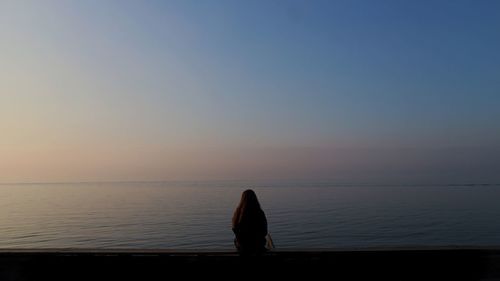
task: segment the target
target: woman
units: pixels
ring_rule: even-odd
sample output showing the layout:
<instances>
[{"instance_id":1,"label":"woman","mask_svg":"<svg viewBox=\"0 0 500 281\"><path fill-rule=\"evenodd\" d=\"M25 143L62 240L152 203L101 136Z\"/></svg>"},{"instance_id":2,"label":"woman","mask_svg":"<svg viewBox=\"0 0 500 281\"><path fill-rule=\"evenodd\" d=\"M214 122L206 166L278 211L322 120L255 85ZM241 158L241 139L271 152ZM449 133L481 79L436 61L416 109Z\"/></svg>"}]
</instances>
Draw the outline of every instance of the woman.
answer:
<instances>
[{"instance_id":1,"label":"woman","mask_svg":"<svg viewBox=\"0 0 500 281\"><path fill-rule=\"evenodd\" d=\"M240 252L249 253L256 253L265 251L267 228L267 220L254 191L249 189L243 192L240 202L234 213L232 220L232 228L235 235L235 245Z\"/></svg>"}]
</instances>

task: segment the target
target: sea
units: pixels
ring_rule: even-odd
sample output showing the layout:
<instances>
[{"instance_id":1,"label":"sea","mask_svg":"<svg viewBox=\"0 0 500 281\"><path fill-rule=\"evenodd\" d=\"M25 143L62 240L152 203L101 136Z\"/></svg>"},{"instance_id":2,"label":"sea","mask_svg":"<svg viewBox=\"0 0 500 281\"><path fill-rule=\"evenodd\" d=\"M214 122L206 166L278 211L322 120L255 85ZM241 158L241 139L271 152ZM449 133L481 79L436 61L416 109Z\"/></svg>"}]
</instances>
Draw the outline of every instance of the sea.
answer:
<instances>
[{"instance_id":1,"label":"sea","mask_svg":"<svg viewBox=\"0 0 500 281\"><path fill-rule=\"evenodd\" d=\"M492 247L500 245L500 184L481 184L399 185L300 181L263 181L259 182L243 181L171 181L167 182L40 183L0 184L0 249L34 249L57 248L219 250L234 249L231 218L244 190L253 188L267 217L269 232L277 249L329 249L383 247L438 247L442 246L473 247Z\"/></svg>"}]
</instances>

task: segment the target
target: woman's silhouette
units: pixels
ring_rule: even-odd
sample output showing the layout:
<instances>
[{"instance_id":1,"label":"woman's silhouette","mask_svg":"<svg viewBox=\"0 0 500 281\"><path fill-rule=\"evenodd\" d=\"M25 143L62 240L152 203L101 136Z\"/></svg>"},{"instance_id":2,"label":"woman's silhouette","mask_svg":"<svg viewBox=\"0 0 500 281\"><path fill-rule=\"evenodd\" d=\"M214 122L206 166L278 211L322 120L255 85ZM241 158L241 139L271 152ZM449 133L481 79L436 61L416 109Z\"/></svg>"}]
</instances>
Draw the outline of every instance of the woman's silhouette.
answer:
<instances>
[{"instance_id":1,"label":"woman's silhouette","mask_svg":"<svg viewBox=\"0 0 500 281\"><path fill-rule=\"evenodd\" d=\"M261 208L255 192L249 189L243 192L240 202L234 213L232 220L232 228L235 235L235 244L238 250L243 253L258 253L266 250L267 220L265 214Z\"/></svg>"}]
</instances>

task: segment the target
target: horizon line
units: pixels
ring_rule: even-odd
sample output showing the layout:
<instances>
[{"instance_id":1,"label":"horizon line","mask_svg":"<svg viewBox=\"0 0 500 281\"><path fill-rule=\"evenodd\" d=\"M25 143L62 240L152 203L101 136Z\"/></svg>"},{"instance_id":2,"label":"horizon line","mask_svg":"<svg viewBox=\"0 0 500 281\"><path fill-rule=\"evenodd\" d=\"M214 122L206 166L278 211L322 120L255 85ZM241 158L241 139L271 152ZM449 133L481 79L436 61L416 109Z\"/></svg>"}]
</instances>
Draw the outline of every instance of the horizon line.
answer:
<instances>
[{"instance_id":1,"label":"horizon line","mask_svg":"<svg viewBox=\"0 0 500 281\"><path fill-rule=\"evenodd\" d=\"M277 183L291 183L296 182L303 183L326 184L336 186L443 186L447 186L451 187L456 186L500 186L500 183L486 182L459 182L451 183L453 182L445 183L433 182L399 183L382 182L378 183L372 182L349 182L330 179L259 179L255 180L245 179L211 179L209 180L109 180L97 181L93 180L85 181L38 181L16 182L0 182L0 186L11 185L35 185L52 184L56 185L69 184L118 184L151 183L207 183L230 182L246 182L255 184L268 183L272 182Z\"/></svg>"}]
</instances>

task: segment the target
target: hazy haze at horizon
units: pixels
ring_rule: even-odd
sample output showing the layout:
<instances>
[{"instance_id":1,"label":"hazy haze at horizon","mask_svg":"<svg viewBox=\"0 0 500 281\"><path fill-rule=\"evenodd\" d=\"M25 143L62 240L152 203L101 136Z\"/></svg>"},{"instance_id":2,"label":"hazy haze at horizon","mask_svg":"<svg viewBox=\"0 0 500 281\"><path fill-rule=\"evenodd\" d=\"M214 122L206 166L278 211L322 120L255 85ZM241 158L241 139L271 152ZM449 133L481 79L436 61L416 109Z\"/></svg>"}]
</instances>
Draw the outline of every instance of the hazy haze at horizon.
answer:
<instances>
[{"instance_id":1,"label":"hazy haze at horizon","mask_svg":"<svg viewBox=\"0 0 500 281\"><path fill-rule=\"evenodd\" d=\"M500 26L500 1L377 1L254 1L250 2L218 1L211 2L179 1L1 1L0 9L0 182L134 180L289 179L325 179L362 182L379 181L417 182L500 182Z\"/></svg>"}]
</instances>

